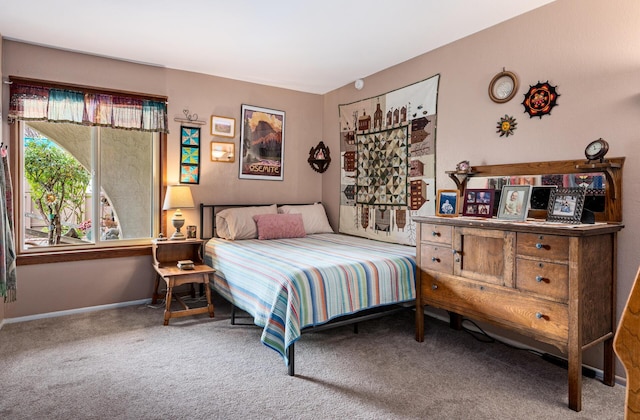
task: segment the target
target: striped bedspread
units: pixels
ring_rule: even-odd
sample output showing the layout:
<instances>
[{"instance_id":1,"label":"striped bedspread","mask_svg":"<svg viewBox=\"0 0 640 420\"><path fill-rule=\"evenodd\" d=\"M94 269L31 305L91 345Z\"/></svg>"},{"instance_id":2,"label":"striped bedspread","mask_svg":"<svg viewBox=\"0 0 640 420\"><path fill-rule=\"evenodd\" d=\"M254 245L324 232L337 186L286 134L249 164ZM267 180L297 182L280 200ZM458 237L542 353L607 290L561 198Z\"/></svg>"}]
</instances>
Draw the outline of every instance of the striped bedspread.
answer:
<instances>
[{"instance_id":1,"label":"striped bedspread","mask_svg":"<svg viewBox=\"0 0 640 420\"><path fill-rule=\"evenodd\" d=\"M329 233L310 235L304 238L269 240L246 240L232 241L216 238L209 240L205 247L205 262L217 270L213 287L216 291L232 303L252 315L256 325L263 327L261 342L280 353L287 363L285 349L299 338L302 328L325 323L336 317L378 306L408 301L415 299L415 248L346 235Z\"/></svg>"}]
</instances>

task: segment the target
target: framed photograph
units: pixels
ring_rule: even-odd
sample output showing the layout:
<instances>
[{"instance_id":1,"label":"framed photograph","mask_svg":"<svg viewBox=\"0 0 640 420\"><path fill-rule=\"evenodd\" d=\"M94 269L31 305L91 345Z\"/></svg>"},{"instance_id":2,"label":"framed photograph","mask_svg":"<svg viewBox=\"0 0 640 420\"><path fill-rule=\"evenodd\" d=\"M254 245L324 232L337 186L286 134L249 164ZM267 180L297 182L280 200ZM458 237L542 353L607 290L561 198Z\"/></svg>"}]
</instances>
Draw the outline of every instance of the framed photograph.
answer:
<instances>
[{"instance_id":1,"label":"framed photograph","mask_svg":"<svg viewBox=\"0 0 640 420\"><path fill-rule=\"evenodd\" d=\"M531 203L530 208L533 210L547 210L551 192L552 190L558 187L555 185L548 185L544 186L533 186L532 188L530 202Z\"/></svg>"},{"instance_id":2,"label":"framed photograph","mask_svg":"<svg viewBox=\"0 0 640 420\"><path fill-rule=\"evenodd\" d=\"M229 163L235 161L235 144L231 142L215 142L211 141L211 162L225 162Z\"/></svg>"},{"instance_id":3,"label":"framed photograph","mask_svg":"<svg viewBox=\"0 0 640 420\"><path fill-rule=\"evenodd\" d=\"M271 180L283 180L283 166L285 131L285 112L281 111L242 104L241 109L242 122L241 126L239 178L244 179Z\"/></svg>"},{"instance_id":4,"label":"framed photograph","mask_svg":"<svg viewBox=\"0 0 640 420\"><path fill-rule=\"evenodd\" d=\"M226 137L232 138L235 137L235 119L226 117L216 116L211 116L211 135L215 136Z\"/></svg>"},{"instance_id":5,"label":"framed photograph","mask_svg":"<svg viewBox=\"0 0 640 420\"><path fill-rule=\"evenodd\" d=\"M518 221L522 221L526 220L529 208L531 187L530 185L506 185L502 187L497 216L500 219L504 219Z\"/></svg>"},{"instance_id":6,"label":"framed photograph","mask_svg":"<svg viewBox=\"0 0 640 420\"><path fill-rule=\"evenodd\" d=\"M446 217L456 217L458 214L459 192L458 190L438 190L436 198L436 215Z\"/></svg>"},{"instance_id":7,"label":"framed photograph","mask_svg":"<svg viewBox=\"0 0 640 420\"><path fill-rule=\"evenodd\" d=\"M489 218L493 216L493 212L494 198L495 194L493 189L466 189L462 209L461 208L463 216L467 216L484 217Z\"/></svg>"},{"instance_id":8,"label":"framed photograph","mask_svg":"<svg viewBox=\"0 0 640 420\"><path fill-rule=\"evenodd\" d=\"M581 223L581 218L584 206L586 189L577 187L575 188L559 188L552 190L550 195L547 213L547 221L570 223L577 224Z\"/></svg>"}]
</instances>

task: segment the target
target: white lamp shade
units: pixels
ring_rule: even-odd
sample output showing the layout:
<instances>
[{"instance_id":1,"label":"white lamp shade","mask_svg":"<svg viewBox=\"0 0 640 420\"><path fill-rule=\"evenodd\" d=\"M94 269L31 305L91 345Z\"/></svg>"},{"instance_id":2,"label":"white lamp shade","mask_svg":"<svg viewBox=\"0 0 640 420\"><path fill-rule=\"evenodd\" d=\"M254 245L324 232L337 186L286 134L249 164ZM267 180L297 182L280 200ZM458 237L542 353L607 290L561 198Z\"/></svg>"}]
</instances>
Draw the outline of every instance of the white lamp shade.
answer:
<instances>
[{"instance_id":1,"label":"white lamp shade","mask_svg":"<svg viewBox=\"0 0 640 420\"><path fill-rule=\"evenodd\" d=\"M190 187L187 185L169 185L167 189L163 206L163 210L176 209L194 208L195 207Z\"/></svg>"}]
</instances>

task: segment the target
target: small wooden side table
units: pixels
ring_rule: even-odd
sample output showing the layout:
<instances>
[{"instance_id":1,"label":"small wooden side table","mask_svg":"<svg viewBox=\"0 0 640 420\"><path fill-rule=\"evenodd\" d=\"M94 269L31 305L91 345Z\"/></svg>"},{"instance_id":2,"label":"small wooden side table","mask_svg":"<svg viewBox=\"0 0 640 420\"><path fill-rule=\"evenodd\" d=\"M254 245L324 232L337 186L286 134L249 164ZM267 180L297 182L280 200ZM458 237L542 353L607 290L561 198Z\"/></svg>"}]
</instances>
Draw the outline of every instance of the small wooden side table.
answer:
<instances>
[{"instance_id":1,"label":"small wooden side table","mask_svg":"<svg viewBox=\"0 0 640 420\"><path fill-rule=\"evenodd\" d=\"M186 240L169 240L163 241L153 240L153 248L154 268L157 274L156 276L152 302L156 303L159 296L158 291L160 279L165 281L167 288L165 300L166 305L164 313L164 325L168 325L170 318L174 318L206 313L212 318L214 317L214 309L211 299L211 294L209 286L209 275L216 271L202 262L202 248L204 241L196 239L188 239ZM207 307L191 308L183 301L179 295L174 293L174 288L186 284L192 284L191 295L195 296L193 284L203 284L207 302ZM181 260L193 260L194 268L190 270L179 269L176 264ZM173 297L185 309L174 311L170 310Z\"/></svg>"}]
</instances>

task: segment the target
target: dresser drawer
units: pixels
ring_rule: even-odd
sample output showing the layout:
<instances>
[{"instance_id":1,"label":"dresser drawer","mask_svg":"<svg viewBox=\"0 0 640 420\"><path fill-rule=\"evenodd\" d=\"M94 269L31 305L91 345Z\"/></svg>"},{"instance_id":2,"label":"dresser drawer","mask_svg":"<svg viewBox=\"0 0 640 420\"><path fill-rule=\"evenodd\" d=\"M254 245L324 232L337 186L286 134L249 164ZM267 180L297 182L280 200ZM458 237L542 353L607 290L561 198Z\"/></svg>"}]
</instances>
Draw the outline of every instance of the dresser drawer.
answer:
<instances>
[{"instance_id":1,"label":"dresser drawer","mask_svg":"<svg viewBox=\"0 0 640 420\"><path fill-rule=\"evenodd\" d=\"M563 264L524 259L518 258L516 264L517 273L516 280L516 288L522 291L534 293L538 295L565 302L567 301L568 297L569 269L567 264Z\"/></svg>"},{"instance_id":2,"label":"dresser drawer","mask_svg":"<svg viewBox=\"0 0 640 420\"><path fill-rule=\"evenodd\" d=\"M424 244L423 242L420 246L421 257L420 255L421 268L425 270L430 270L449 274L453 274L453 255L452 250L450 247L431 244Z\"/></svg>"},{"instance_id":3,"label":"dresser drawer","mask_svg":"<svg viewBox=\"0 0 640 420\"><path fill-rule=\"evenodd\" d=\"M452 244L452 235L453 227L427 223L420 224L421 234L421 241L426 242L438 243L445 244Z\"/></svg>"},{"instance_id":4,"label":"dresser drawer","mask_svg":"<svg viewBox=\"0 0 640 420\"><path fill-rule=\"evenodd\" d=\"M569 238L564 236L549 235L545 235L529 233L517 233L517 246L516 251L518 255L528 256L564 261L568 260L569 250Z\"/></svg>"},{"instance_id":5,"label":"dresser drawer","mask_svg":"<svg viewBox=\"0 0 640 420\"><path fill-rule=\"evenodd\" d=\"M523 294L515 290L479 284L456 278L443 277L437 276L425 276L422 281L421 293L422 299L425 304L484 320L496 321L504 326L536 336L541 335L560 341L568 339L568 306L564 304Z\"/></svg>"}]
</instances>

